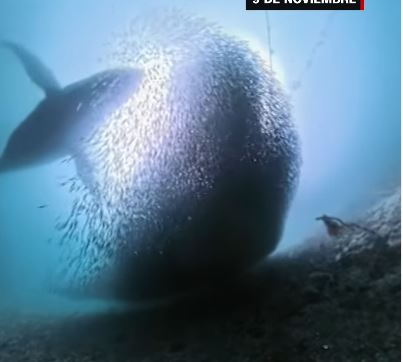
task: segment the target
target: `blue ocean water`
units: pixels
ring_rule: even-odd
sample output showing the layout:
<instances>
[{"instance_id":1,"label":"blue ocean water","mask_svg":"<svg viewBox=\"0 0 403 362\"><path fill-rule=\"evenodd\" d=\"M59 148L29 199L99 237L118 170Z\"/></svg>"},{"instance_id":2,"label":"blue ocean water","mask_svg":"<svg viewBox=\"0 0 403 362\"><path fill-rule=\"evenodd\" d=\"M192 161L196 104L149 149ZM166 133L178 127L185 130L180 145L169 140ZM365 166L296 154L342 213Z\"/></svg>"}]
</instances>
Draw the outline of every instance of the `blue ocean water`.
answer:
<instances>
[{"instance_id":1,"label":"blue ocean water","mask_svg":"<svg viewBox=\"0 0 403 362\"><path fill-rule=\"evenodd\" d=\"M270 16L274 69L292 99L294 117L301 136L304 162L300 184L288 218L280 249L285 249L299 243L316 228L314 218L321 214L344 214L357 202L369 197L383 185L400 183L400 0L381 1L367 0L365 12L271 12ZM243 0L193 1L150 1L145 4L127 0L118 1L108 0L63 0L56 2L40 0L13 1L3 0L0 5L0 39L14 40L32 50L53 70L62 85L69 84L101 69L99 59L104 55L106 42L134 17L147 10L169 5L207 18L222 25L226 31L250 42L251 46L268 56L265 16L260 12L245 12ZM73 171L66 166L58 163L0 176L0 250L1 280L16 293L29 289L35 289L45 283L49 270L57 261L57 250L47 242L54 236L55 215L68 213L69 197L56 182ZM16 58L7 50L0 48L0 151L13 130L43 97L41 90L31 83ZM300 79L301 87L293 92L293 84Z\"/></svg>"}]
</instances>

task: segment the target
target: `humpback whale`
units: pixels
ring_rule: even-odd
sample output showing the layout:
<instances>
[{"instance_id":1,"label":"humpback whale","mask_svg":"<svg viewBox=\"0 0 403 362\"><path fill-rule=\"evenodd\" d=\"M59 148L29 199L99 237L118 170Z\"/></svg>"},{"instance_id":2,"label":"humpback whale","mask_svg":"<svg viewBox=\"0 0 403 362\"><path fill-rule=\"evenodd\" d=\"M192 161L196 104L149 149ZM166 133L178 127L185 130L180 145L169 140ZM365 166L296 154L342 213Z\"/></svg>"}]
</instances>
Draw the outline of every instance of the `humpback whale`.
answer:
<instances>
[{"instance_id":1,"label":"humpback whale","mask_svg":"<svg viewBox=\"0 0 403 362\"><path fill-rule=\"evenodd\" d=\"M45 97L18 127L13 132L9 138L0 160L0 173L16 169L50 162L62 157L79 155L79 147L84 142L106 121L111 114L127 101L136 90L141 82L142 74L140 70L132 68L124 68L108 70L96 74L65 87L61 87L52 72L34 55L20 45L10 42L2 42L1 45L12 51L21 62L27 74L33 82L44 91Z\"/></svg>"}]
</instances>

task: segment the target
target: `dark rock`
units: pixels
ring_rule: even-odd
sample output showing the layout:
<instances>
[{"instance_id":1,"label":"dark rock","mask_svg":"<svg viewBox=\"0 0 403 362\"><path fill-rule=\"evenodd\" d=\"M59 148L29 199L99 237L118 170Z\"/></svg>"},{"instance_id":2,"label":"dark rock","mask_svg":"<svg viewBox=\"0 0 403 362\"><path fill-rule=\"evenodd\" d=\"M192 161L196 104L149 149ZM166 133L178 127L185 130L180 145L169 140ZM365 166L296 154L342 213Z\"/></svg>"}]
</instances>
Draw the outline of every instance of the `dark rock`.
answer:
<instances>
[{"instance_id":1,"label":"dark rock","mask_svg":"<svg viewBox=\"0 0 403 362\"><path fill-rule=\"evenodd\" d=\"M255 326L249 329L248 332L251 337L255 339L260 339L266 336L266 332L264 328Z\"/></svg>"},{"instance_id":2,"label":"dark rock","mask_svg":"<svg viewBox=\"0 0 403 362\"><path fill-rule=\"evenodd\" d=\"M179 353L180 353L186 350L186 344L182 342L177 341L177 342L172 343L169 348L169 352L174 354Z\"/></svg>"},{"instance_id":3,"label":"dark rock","mask_svg":"<svg viewBox=\"0 0 403 362\"><path fill-rule=\"evenodd\" d=\"M308 285L304 290L304 291L303 295L307 302L310 303L316 303L320 301L324 296L315 286L311 285Z\"/></svg>"}]
</instances>

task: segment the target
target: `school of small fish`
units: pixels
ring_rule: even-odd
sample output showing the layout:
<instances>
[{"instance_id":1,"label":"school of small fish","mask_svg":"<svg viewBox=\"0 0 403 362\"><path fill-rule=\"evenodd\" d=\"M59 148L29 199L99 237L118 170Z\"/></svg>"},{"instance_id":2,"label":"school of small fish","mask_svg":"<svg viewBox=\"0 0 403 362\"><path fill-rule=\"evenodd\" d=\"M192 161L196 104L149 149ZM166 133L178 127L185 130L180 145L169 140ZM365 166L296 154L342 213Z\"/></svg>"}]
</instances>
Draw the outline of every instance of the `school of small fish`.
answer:
<instances>
[{"instance_id":1,"label":"school of small fish","mask_svg":"<svg viewBox=\"0 0 403 362\"><path fill-rule=\"evenodd\" d=\"M291 198L299 173L299 143L292 124L289 105L264 60L250 50L248 44L224 33L219 27L204 20L173 11L135 19L125 31L117 36L105 61L110 66L136 67L144 70L144 80L140 87L81 148L77 158L78 175L86 173L85 179L75 176L62 183L74 199L69 217L58 224L59 244L64 251L57 281L63 280L66 289L86 290L117 273L120 261L126 258L141 257L142 253L154 251L161 256L173 235L181 232L181 228L193 219L204 199L214 188L217 177L226 169L244 163L265 167L274 159L285 158L291 161L284 164L279 182ZM245 103L249 107L250 117L240 123L235 119Z\"/></svg>"}]
</instances>

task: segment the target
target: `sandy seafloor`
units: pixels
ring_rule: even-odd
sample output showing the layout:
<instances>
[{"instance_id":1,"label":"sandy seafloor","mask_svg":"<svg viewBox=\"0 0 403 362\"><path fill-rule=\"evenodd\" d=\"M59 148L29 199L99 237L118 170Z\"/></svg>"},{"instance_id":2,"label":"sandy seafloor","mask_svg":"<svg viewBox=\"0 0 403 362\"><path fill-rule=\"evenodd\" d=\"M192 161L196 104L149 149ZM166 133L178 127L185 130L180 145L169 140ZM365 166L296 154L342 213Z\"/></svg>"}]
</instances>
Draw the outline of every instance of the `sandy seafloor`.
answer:
<instances>
[{"instance_id":1,"label":"sandy seafloor","mask_svg":"<svg viewBox=\"0 0 403 362\"><path fill-rule=\"evenodd\" d=\"M41 362L56 361L267 361L285 362L290 361L362 362L379 361L391 362L400 361L400 302L401 290L400 265L400 188L381 197L354 221L372 229L384 237L379 239L359 230L347 230L339 238L330 238L320 233L303 243L304 247L273 256L253 273L214 290L204 291L171 303L125 309L118 307L99 308L97 312L89 313L82 309L60 315L47 311L36 312L20 308L4 307L0 319L0 361L36 361Z\"/></svg>"}]
</instances>

